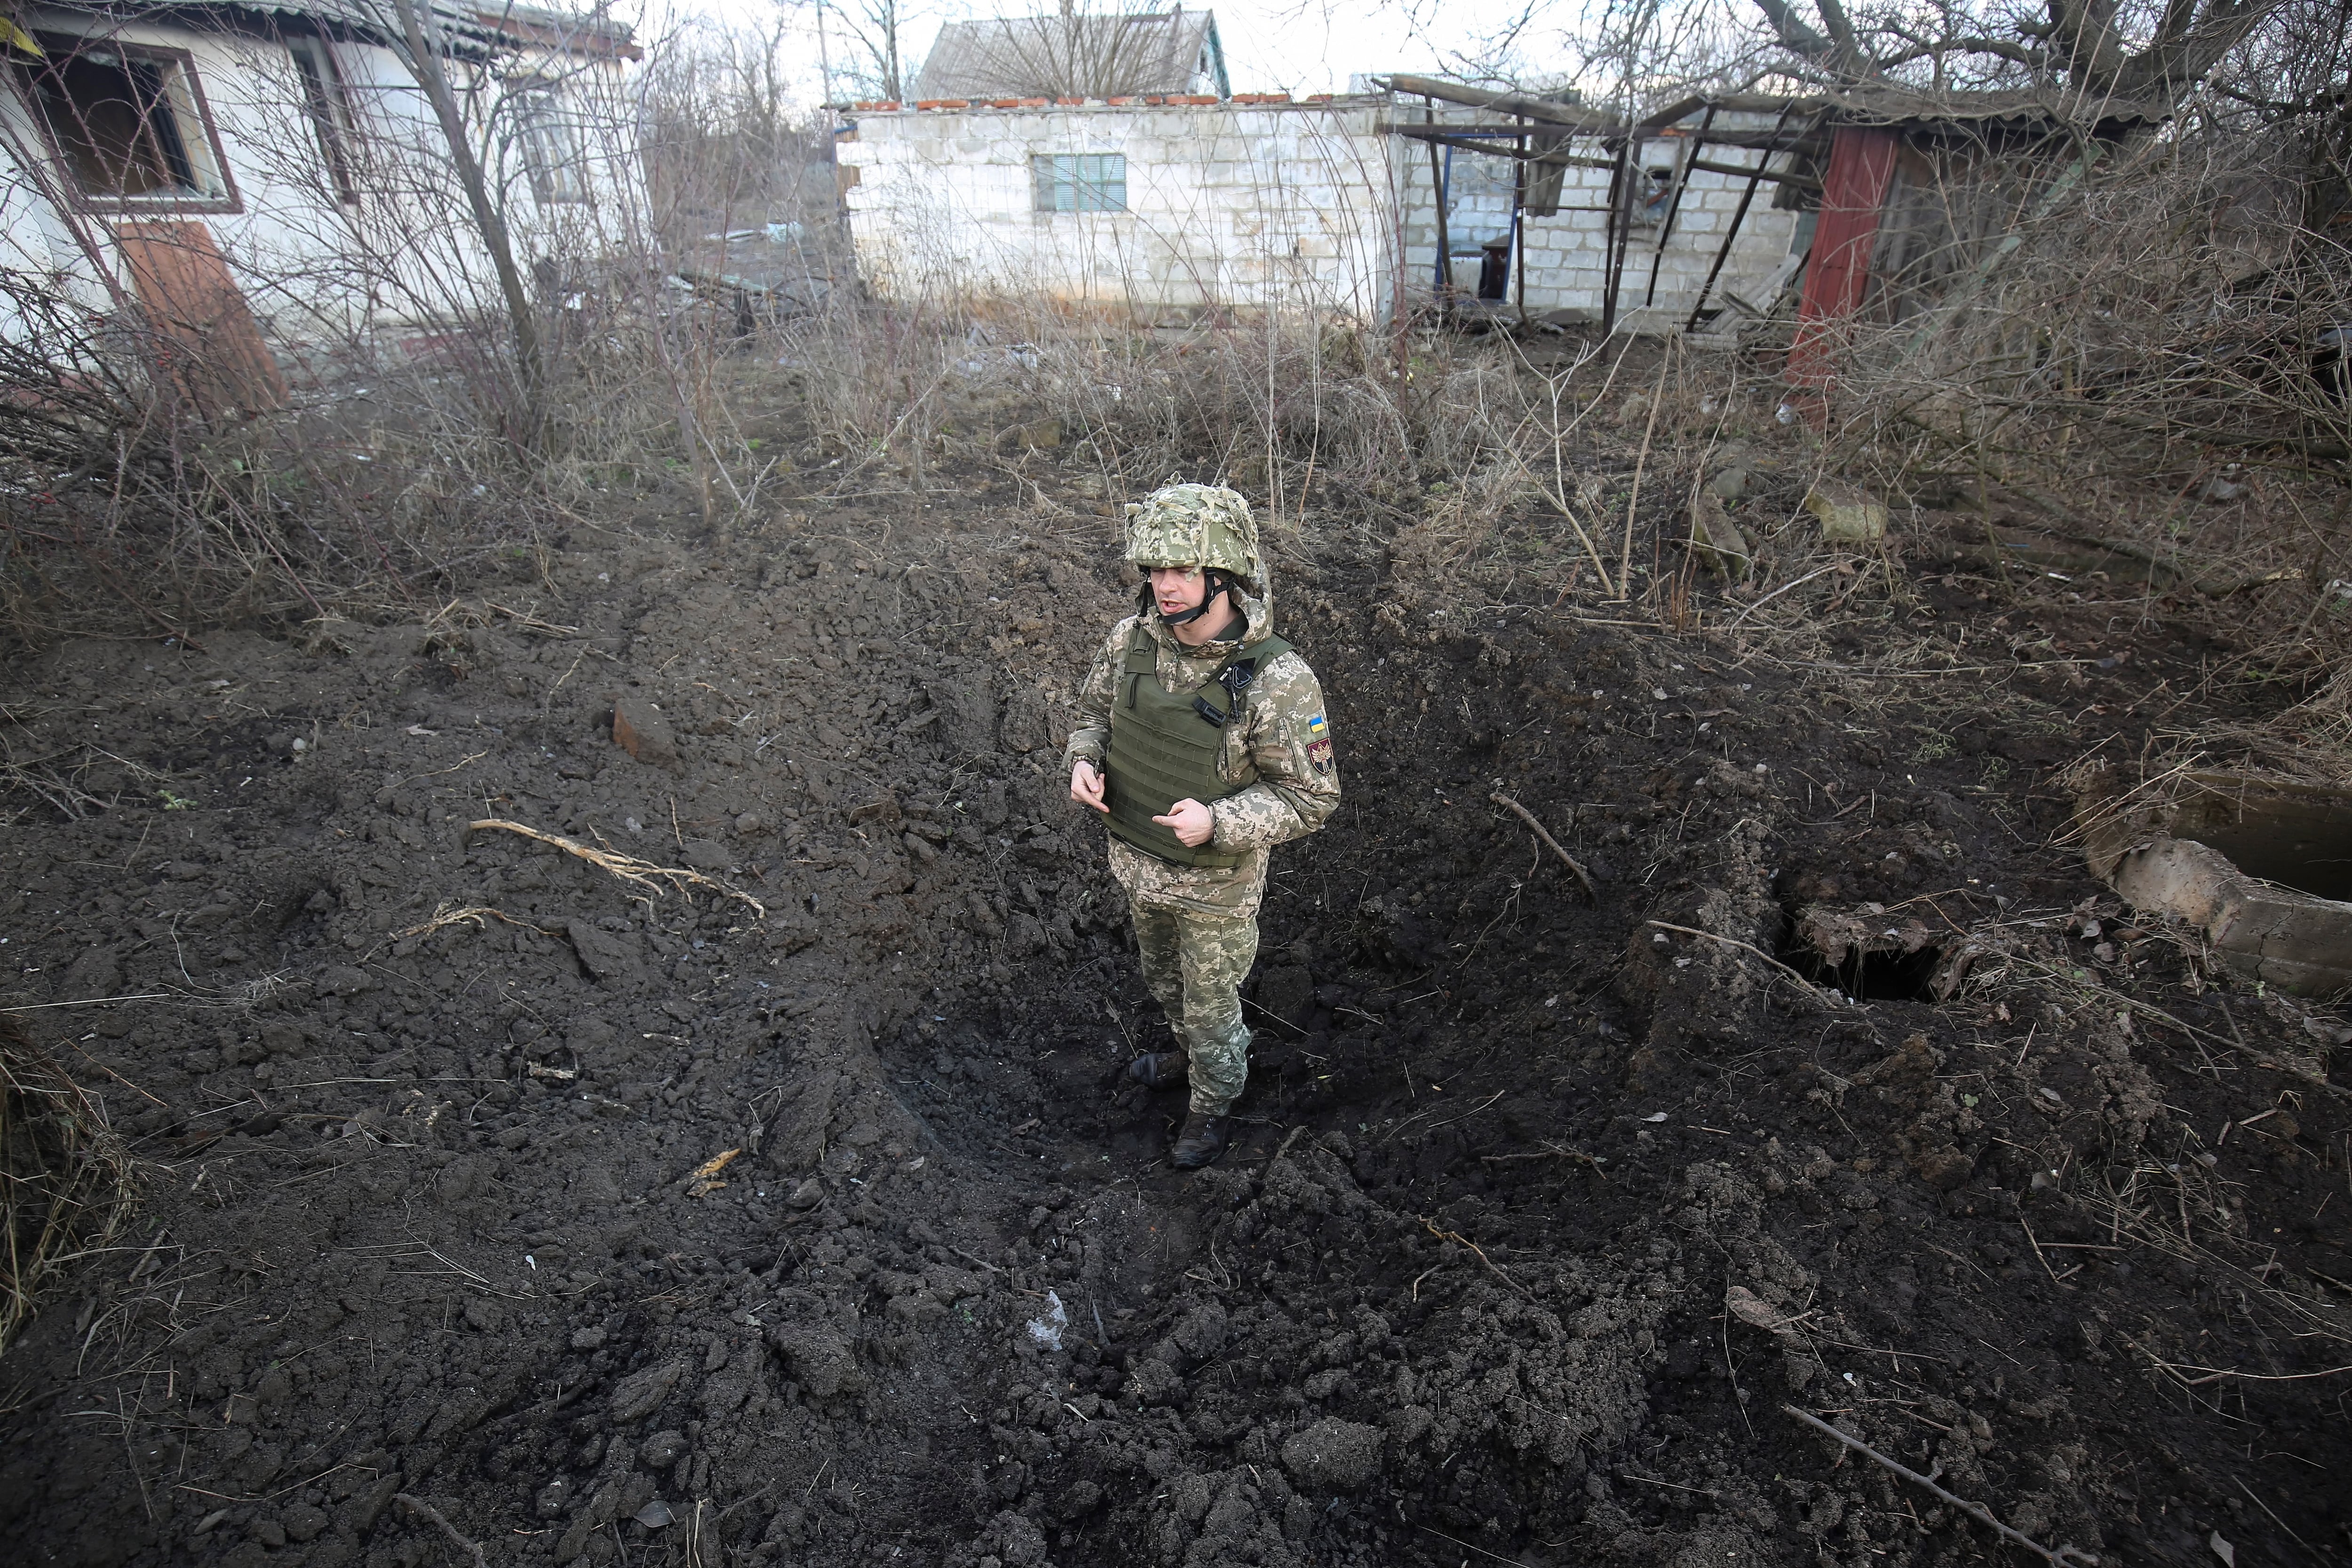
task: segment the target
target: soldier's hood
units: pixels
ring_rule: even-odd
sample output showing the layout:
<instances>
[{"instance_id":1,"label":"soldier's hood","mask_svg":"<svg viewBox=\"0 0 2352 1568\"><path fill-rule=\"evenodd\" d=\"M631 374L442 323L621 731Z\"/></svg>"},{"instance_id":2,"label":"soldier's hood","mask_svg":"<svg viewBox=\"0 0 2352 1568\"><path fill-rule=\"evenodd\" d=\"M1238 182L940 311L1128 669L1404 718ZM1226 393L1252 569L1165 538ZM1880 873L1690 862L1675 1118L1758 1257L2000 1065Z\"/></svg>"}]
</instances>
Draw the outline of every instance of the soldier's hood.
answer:
<instances>
[{"instance_id":1,"label":"soldier's hood","mask_svg":"<svg viewBox=\"0 0 2352 1568\"><path fill-rule=\"evenodd\" d=\"M1181 643L1157 613L1148 582L1139 587L1139 603L1142 623L1151 637L1162 646L1188 658L1222 660L1238 648L1245 648L1274 635L1271 607L1267 600L1243 591L1239 594L1244 611L1245 627L1238 639L1223 639L1194 647Z\"/></svg>"}]
</instances>

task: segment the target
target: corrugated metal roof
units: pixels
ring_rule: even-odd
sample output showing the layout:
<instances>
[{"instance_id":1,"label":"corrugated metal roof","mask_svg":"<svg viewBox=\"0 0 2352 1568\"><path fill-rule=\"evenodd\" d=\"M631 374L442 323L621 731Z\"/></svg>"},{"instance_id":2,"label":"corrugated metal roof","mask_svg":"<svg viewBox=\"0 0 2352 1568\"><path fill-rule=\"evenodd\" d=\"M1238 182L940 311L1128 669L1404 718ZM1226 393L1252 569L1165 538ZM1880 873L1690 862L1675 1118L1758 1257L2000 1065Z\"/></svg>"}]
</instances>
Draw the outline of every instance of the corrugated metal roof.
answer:
<instances>
[{"instance_id":1,"label":"corrugated metal roof","mask_svg":"<svg viewBox=\"0 0 2352 1568\"><path fill-rule=\"evenodd\" d=\"M1613 150L1630 136L1643 140L1693 135L1704 124L1709 143L1822 154L1840 125L1885 126L1917 138L2044 136L2061 132L2106 134L2162 121L2173 112L2168 106L2057 89L1930 91L1894 83L1872 83L1800 96L1701 91L1663 103L1630 125L1599 110L1435 79L1399 74L1386 79L1393 94L1428 98L1568 128L1575 135L1594 137ZM1424 129L1442 134L1448 127L1441 121ZM1419 128L1398 127L1400 134L1413 135Z\"/></svg>"},{"instance_id":2,"label":"corrugated metal roof","mask_svg":"<svg viewBox=\"0 0 2352 1568\"><path fill-rule=\"evenodd\" d=\"M430 11L444 31L460 40L460 49L533 46L583 54L619 54L635 59L641 53L632 42L632 29L600 12L568 12L522 5L466 4L461 0L428 0ZM72 5L68 3L52 5L53 10L121 18L132 16L194 21L207 13L239 13L250 16L298 18L369 37L392 37L401 31L397 11L390 0L223 0L216 4L189 4L184 0L109 0L104 4Z\"/></svg>"},{"instance_id":3,"label":"corrugated metal roof","mask_svg":"<svg viewBox=\"0 0 2352 1568\"><path fill-rule=\"evenodd\" d=\"M1000 18L944 24L915 84L912 96L921 100L1007 97L1108 97L1210 91L1229 95L1213 12L1178 7L1169 12Z\"/></svg>"},{"instance_id":4,"label":"corrugated metal roof","mask_svg":"<svg viewBox=\"0 0 2352 1568\"><path fill-rule=\"evenodd\" d=\"M1639 126L1649 129L1687 119L1711 106L1720 111L1788 113L1793 121L1826 110L1832 122L1896 126L2004 122L2019 125L2116 125L2154 123L2170 116L2169 107L2056 89L1930 91L1891 83L1876 83L1796 98L1760 94L1697 94L1643 118Z\"/></svg>"}]
</instances>

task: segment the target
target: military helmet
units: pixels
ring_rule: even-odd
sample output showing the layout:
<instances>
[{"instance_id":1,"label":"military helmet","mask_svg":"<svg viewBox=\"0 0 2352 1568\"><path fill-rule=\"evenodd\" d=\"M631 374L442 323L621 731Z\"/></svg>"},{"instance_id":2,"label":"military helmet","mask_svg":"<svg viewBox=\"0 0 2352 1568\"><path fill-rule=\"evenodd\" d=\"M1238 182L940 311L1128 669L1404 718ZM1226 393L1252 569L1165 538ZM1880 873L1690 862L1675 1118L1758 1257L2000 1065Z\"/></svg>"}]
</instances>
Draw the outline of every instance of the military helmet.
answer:
<instances>
[{"instance_id":1,"label":"military helmet","mask_svg":"<svg viewBox=\"0 0 2352 1568\"><path fill-rule=\"evenodd\" d=\"M1231 489L1185 483L1166 486L1127 508L1128 541L1124 559L1140 568L1200 567L1263 586L1265 577L1255 524L1247 500Z\"/></svg>"}]
</instances>

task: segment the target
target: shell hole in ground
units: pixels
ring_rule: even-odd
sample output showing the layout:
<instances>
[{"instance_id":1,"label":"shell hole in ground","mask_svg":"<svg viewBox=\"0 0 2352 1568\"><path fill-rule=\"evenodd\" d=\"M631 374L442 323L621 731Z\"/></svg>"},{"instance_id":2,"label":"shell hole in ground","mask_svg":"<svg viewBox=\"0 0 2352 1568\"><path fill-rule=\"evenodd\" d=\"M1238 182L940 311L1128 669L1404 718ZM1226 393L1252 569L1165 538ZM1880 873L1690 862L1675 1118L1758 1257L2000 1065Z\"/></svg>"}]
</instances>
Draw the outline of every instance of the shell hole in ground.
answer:
<instances>
[{"instance_id":1,"label":"shell hole in ground","mask_svg":"<svg viewBox=\"0 0 2352 1568\"><path fill-rule=\"evenodd\" d=\"M1930 942L1913 952L1848 948L1838 961L1827 959L1807 942L1793 939L1783 945L1780 960L1815 984L1834 988L1855 1001L1937 1001L1930 985L1944 954L1940 946Z\"/></svg>"}]
</instances>

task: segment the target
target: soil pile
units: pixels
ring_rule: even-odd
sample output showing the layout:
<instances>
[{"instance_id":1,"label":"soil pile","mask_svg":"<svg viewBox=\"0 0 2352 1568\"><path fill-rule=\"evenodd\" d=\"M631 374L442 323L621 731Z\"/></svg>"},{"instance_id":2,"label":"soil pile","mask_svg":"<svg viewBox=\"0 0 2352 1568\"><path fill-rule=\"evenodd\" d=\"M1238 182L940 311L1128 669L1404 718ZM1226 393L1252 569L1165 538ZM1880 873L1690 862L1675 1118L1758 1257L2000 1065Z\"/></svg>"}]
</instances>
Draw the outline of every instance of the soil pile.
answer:
<instances>
[{"instance_id":1,"label":"soil pile","mask_svg":"<svg viewBox=\"0 0 2352 1568\"><path fill-rule=\"evenodd\" d=\"M29 1562L416 1565L481 1547L493 1563L1120 1563L1932 1562L1984 1556L1991 1531L1780 1411L1806 1407L2050 1547L2187 1563L2347 1549L2342 1364L2352 1362L2347 1126L2334 1014L2217 983L2195 952L2118 911L2064 847L2052 767L2105 733L2139 745L2138 700L2181 673L2162 634L2103 644L2095 605L2032 611L2095 656L1890 674L1792 663L1509 603L1468 609L1338 551L1287 568L1281 616L1324 678L1349 800L1330 828L1282 856L1251 998L1261 1030L1241 1146L1197 1178L1163 1164L1180 1102L1118 1076L1131 1051L1163 1046L1092 825L1067 809L1056 761L1071 686L1123 598L1104 523L992 511L978 495L961 508L792 516L725 547L589 536L436 616L174 645L76 643L15 664L4 700L18 818L3 848L12 1001L91 1080L147 1163L136 1234L80 1272L8 1353L0 1524ZM1521 803L1594 872L1596 902L1495 795ZM1934 590L1941 615L1981 628L1994 612L1958 578Z\"/></svg>"}]
</instances>

